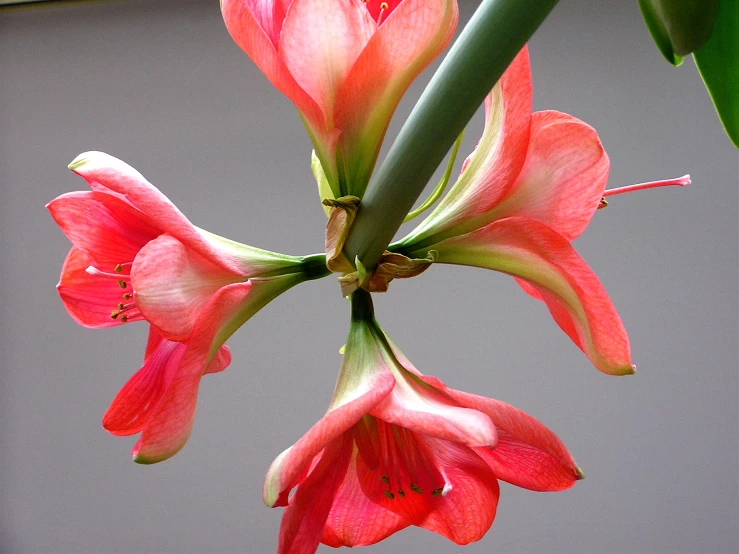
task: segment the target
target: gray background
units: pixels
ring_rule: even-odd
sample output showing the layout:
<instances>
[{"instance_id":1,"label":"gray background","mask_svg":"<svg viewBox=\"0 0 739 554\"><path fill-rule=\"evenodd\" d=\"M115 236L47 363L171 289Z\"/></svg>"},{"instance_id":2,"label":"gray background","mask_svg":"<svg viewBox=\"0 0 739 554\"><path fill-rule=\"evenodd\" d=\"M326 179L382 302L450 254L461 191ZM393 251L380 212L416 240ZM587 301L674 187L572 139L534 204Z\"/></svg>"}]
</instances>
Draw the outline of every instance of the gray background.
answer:
<instances>
[{"instance_id":1,"label":"gray background","mask_svg":"<svg viewBox=\"0 0 739 554\"><path fill-rule=\"evenodd\" d=\"M292 105L276 92L225 32L216 1L134 0L0 12L0 244L1 368L0 551L11 552L273 552L282 510L269 510L261 502L262 478L272 459L323 415L332 392L348 321L347 305L332 278L299 286L272 303L229 340L234 362L225 373L203 379L194 433L184 451L158 466L136 466L127 455L136 438L114 438L101 429L100 418L118 389L140 364L147 330L143 324L102 331L83 330L67 316L53 289L69 244L43 208L47 200L85 185L65 167L79 152L98 148L128 161L165 192L197 225L243 242L286 253L303 254L321 250L324 219L309 169L310 144ZM566 441L588 478L565 493L539 494L503 485L497 519L488 535L465 552L737 552L737 519L737 156L724 135L691 60L674 70L659 57L641 21L635 2L563 1L531 43L536 108L568 111L596 127L612 160L610 187L692 173L691 188L651 191L616 198L594 220L576 246L606 286L629 331L638 375L621 379L600 374L554 325L545 308L522 293L508 276L467 268L437 267L375 299L379 320L421 371L443 378L450 386L505 400L540 418ZM456 552L460 548L433 533L408 528L368 552ZM405 98L387 136L393 137L431 74L426 72ZM461 152L470 152L482 129L479 117L470 127ZM462 3L463 21L477 2Z\"/></svg>"}]
</instances>

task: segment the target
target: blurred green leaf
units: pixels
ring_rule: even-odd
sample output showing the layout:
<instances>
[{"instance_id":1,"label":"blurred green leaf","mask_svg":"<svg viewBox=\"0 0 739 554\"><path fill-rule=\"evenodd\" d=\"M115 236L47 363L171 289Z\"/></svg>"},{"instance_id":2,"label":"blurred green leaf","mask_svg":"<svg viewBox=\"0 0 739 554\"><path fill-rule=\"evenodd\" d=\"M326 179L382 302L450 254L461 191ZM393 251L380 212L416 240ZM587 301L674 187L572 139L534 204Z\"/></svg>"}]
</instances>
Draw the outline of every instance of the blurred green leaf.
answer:
<instances>
[{"instance_id":1,"label":"blurred green leaf","mask_svg":"<svg viewBox=\"0 0 739 554\"><path fill-rule=\"evenodd\" d=\"M648 29L661 53L672 64L676 66L681 64L684 56L696 50L706 43L711 35L716 14L720 0L639 0L639 5Z\"/></svg>"},{"instance_id":2,"label":"blurred green leaf","mask_svg":"<svg viewBox=\"0 0 739 554\"><path fill-rule=\"evenodd\" d=\"M733 144L739 149L739 0L720 0L713 33L707 43L694 53L695 63L712 99L720 120Z\"/></svg>"}]
</instances>

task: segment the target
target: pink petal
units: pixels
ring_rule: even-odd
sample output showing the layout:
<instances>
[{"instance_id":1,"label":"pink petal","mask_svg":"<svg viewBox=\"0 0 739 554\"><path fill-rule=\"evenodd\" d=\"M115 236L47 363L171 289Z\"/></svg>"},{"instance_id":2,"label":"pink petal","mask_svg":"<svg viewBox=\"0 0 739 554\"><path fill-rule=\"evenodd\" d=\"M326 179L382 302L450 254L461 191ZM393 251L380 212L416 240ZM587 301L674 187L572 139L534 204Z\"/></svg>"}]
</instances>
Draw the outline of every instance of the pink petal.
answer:
<instances>
[{"instance_id":1,"label":"pink petal","mask_svg":"<svg viewBox=\"0 0 739 554\"><path fill-rule=\"evenodd\" d=\"M52 217L72 243L78 248L87 252L96 261L92 265L100 264L99 270L113 272L116 264L131 262L142 247L148 242L158 236L161 232L146 215L119 198L112 195L100 192L87 191L67 193L49 202L46 206Z\"/></svg>"},{"instance_id":2,"label":"pink petal","mask_svg":"<svg viewBox=\"0 0 739 554\"><path fill-rule=\"evenodd\" d=\"M70 164L70 168L92 185L96 183L122 196L133 206L148 216L153 223L163 232L168 233L224 269L237 271L238 265L236 261L219 254L216 250L167 197L151 184L134 168L122 161L102 152L87 152L80 155Z\"/></svg>"},{"instance_id":3,"label":"pink petal","mask_svg":"<svg viewBox=\"0 0 739 554\"><path fill-rule=\"evenodd\" d=\"M499 493L499 487L495 476L485 463L471 449L452 443L428 438L429 447L433 453L437 464L441 467L450 488L444 493L430 499L433 509L420 526L426 529L439 534L458 544L462 545L479 540L488 531L495 517Z\"/></svg>"},{"instance_id":4,"label":"pink petal","mask_svg":"<svg viewBox=\"0 0 739 554\"><path fill-rule=\"evenodd\" d=\"M67 311L74 321L83 326L90 328L103 328L118 325L122 323L119 319L112 319L111 314L118 304L125 301L122 296L127 291L120 288L115 280L86 273L86 268L96 262L85 252L74 247L69 252L63 265L59 284L57 290Z\"/></svg>"},{"instance_id":5,"label":"pink petal","mask_svg":"<svg viewBox=\"0 0 739 554\"><path fill-rule=\"evenodd\" d=\"M362 3L354 0L334 0L329 7L324 0L294 0L288 11L281 33L279 52L287 68L297 83L319 106L327 123L326 129L333 128L333 114L336 95L360 53L376 30L376 24Z\"/></svg>"},{"instance_id":6,"label":"pink petal","mask_svg":"<svg viewBox=\"0 0 739 554\"><path fill-rule=\"evenodd\" d=\"M453 0L406 0L402 2L390 2L383 17L384 22L369 40L346 77L338 92L335 110L335 125L342 131L341 140L347 182L367 184L390 120L401 98L411 83L448 44L456 27L458 16L457 3ZM381 2L373 1L365 4L376 20Z\"/></svg>"},{"instance_id":7,"label":"pink petal","mask_svg":"<svg viewBox=\"0 0 739 554\"><path fill-rule=\"evenodd\" d=\"M295 485L295 479L322 449L357 423L369 410L390 393L395 384L393 377L386 373L381 373L367 380L367 391L350 401L331 410L291 447L279 455L271 465L266 475L263 490L263 498L266 506L284 505L291 487Z\"/></svg>"},{"instance_id":8,"label":"pink petal","mask_svg":"<svg viewBox=\"0 0 739 554\"><path fill-rule=\"evenodd\" d=\"M243 282L246 278L226 271L187 247L174 237L165 234L147 244L136 257L131 273L136 305L149 322L160 328L166 337L171 340L182 341L190 336L197 317L203 307L220 288L235 282Z\"/></svg>"},{"instance_id":9,"label":"pink petal","mask_svg":"<svg viewBox=\"0 0 739 554\"><path fill-rule=\"evenodd\" d=\"M634 373L630 358L629 341L617 312L606 292L594 273L574 250L566 239L543 224L532 220L514 217L494 222L477 231L443 241L433 246L438 254L437 262L476 266L501 271L526 280L544 299L557 323L585 353L599 370L616 376Z\"/></svg>"},{"instance_id":10,"label":"pink petal","mask_svg":"<svg viewBox=\"0 0 739 554\"><path fill-rule=\"evenodd\" d=\"M533 417L514 407L499 401L448 388L448 394L462 405L486 413L494 422L499 434L499 441L494 449L482 448L475 450L490 466L497 478L517 486L537 491L555 491L567 489L573 485L575 481L582 478L582 474L570 452L558 437L549 429Z\"/></svg>"},{"instance_id":11,"label":"pink petal","mask_svg":"<svg viewBox=\"0 0 739 554\"><path fill-rule=\"evenodd\" d=\"M419 434L472 446L494 446L497 440L496 430L491 420L484 414L475 410L462 408L419 379L407 374L404 379L396 378L396 385L392 392L371 410L372 415L389 423L404 427Z\"/></svg>"},{"instance_id":12,"label":"pink petal","mask_svg":"<svg viewBox=\"0 0 739 554\"><path fill-rule=\"evenodd\" d=\"M567 114L554 111L535 112L532 117L530 139L524 167L503 201L491 211L491 219L500 219L511 216L519 216L537 220L547 225L571 241L581 234L594 214L603 195L608 177L610 162L595 130L583 122Z\"/></svg>"},{"instance_id":13,"label":"pink petal","mask_svg":"<svg viewBox=\"0 0 739 554\"><path fill-rule=\"evenodd\" d=\"M252 0L221 0L221 7L223 18L227 28L233 39L249 56L275 87L292 101L314 128L322 129L324 118L319 106L297 83L288 70L277 49L278 39L276 28L282 10L277 5L269 15L269 4L275 4L266 0L259 1Z\"/></svg>"},{"instance_id":14,"label":"pink petal","mask_svg":"<svg viewBox=\"0 0 739 554\"><path fill-rule=\"evenodd\" d=\"M241 0L248 8L250 12L257 21L262 30L267 34L274 47L277 48L282 27L287 11L293 0Z\"/></svg>"},{"instance_id":15,"label":"pink petal","mask_svg":"<svg viewBox=\"0 0 739 554\"><path fill-rule=\"evenodd\" d=\"M278 542L278 554L312 554L316 551L322 535L326 519L331 509L336 492L340 486L348 467L352 452L352 440L350 436L339 436L327 445L318 463L305 480L299 486L283 515Z\"/></svg>"},{"instance_id":16,"label":"pink petal","mask_svg":"<svg viewBox=\"0 0 739 554\"><path fill-rule=\"evenodd\" d=\"M218 373L226 369L230 365L232 357L230 350L226 345L221 345L217 352L217 353L205 369L204 374L209 374Z\"/></svg>"},{"instance_id":17,"label":"pink petal","mask_svg":"<svg viewBox=\"0 0 739 554\"><path fill-rule=\"evenodd\" d=\"M457 181L433 212L411 235L418 241L429 236L447 236L471 231L491 221L487 213L502 201L515 182L525 162L530 131L532 97L531 72L527 47L524 47L511 64L485 101L486 117L485 128L477 148L465 164L465 168Z\"/></svg>"},{"instance_id":18,"label":"pink petal","mask_svg":"<svg viewBox=\"0 0 739 554\"><path fill-rule=\"evenodd\" d=\"M193 329L192 339L187 343L181 359L169 382L165 383L166 390L150 414L141 435L132 452L134 459L137 463L154 463L167 459L179 451L184 445L189 437L193 422L200 379L208 366L210 351L216 336L236 313L251 290L251 282L228 285L220 289L203 309Z\"/></svg>"},{"instance_id":19,"label":"pink petal","mask_svg":"<svg viewBox=\"0 0 739 554\"><path fill-rule=\"evenodd\" d=\"M342 546L364 546L374 544L386 538L396 532L410 525L410 521L403 517L379 505L368 497L362 489L357 473L358 456L354 454L343 481L335 496L333 505L326 521L321 542L335 548Z\"/></svg>"},{"instance_id":20,"label":"pink petal","mask_svg":"<svg viewBox=\"0 0 739 554\"><path fill-rule=\"evenodd\" d=\"M183 354L186 348L184 344L165 340L153 325L150 329L148 346L144 364L129 380L118 393L103 417L103 428L115 435L129 435L141 432L150 415L163 395L167 385L172 379L179 366Z\"/></svg>"}]
</instances>

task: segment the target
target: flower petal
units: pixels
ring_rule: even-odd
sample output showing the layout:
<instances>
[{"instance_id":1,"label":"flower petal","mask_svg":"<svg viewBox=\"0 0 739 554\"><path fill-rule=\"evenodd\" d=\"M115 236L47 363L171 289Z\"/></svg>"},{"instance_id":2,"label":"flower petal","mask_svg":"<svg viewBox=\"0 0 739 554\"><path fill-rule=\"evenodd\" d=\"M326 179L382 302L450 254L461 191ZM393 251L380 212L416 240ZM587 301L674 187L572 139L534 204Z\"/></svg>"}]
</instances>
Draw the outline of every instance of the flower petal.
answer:
<instances>
[{"instance_id":1,"label":"flower petal","mask_svg":"<svg viewBox=\"0 0 739 554\"><path fill-rule=\"evenodd\" d=\"M396 385L392 392L370 411L372 415L387 422L401 426L419 434L472 446L494 446L497 440L496 429L489 417L478 411L461 407L443 393L446 388L441 381L433 377L425 377L412 365L393 342L385 335L386 343L390 348L390 352L385 352L386 363L396 380Z\"/></svg>"},{"instance_id":2,"label":"flower petal","mask_svg":"<svg viewBox=\"0 0 739 554\"><path fill-rule=\"evenodd\" d=\"M267 506L285 505L290 490L294 484L295 479L322 449L358 422L369 410L390 393L395 384L393 377L386 373L381 373L367 379L367 391L355 398L331 410L291 447L281 453L271 465L266 475L263 490L263 500Z\"/></svg>"},{"instance_id":3,"label":"flower petal","mask_svg":"<svg viewBox=\"0 0 739 554\"><path fill-rule=\"evenodd\" d=\"M315 467L300 485L284 512L280 528L278 543L278 554L313 554L317 548L323 533L324 525L332 507L335 495L341 484L348 467L352 452L352 440L350 436L338 437L326 446L320 459Z\"/></svg>"},{"instance_id":4,"label":"flower petal","mask_svg":"<svg viewBox=\"0 0 739 554\"><path fill-rule=\"evenodd\" d=\"M241 47L275 87L292 101L313 127L323 128L323 115L318 105L298 84L288 70L277 49L278 45L277 21L282 12L275 6L271 15L266 13L273 2L266 0L221 0L221 9L225 24L234 41ZM284 19L280 23L280 30Z\"/></svg>"},{"instance_id":5,"label":"flower petal","mask_svg":"<svg viewBox=\"0 0 739 554\"><path fill-rule=\"evenodd\" d=\"M74 245L89 254L101 267L97 268L103 271L113 272L116 264L131 262L142 247L162 232L146 215L118 197L107 193L90 191L79 191L62 195L46 204L51 216Z\"/></svg>"},{"instance_id":6,"label":"flower petal","mask_svg":"<svg viewBox=\"0 0 739 554\"><path fill-rule=\"evenodd\" d=\"M537 491L557 491L567 489L583 476L570 452L558 437L549 429L533 417L514 407L500 401L448 388L447 393L462 405L485 413L494 421L499 434L499 441L494 449L481 448L475 450L490 466L497 478L517 486Z\"/></svg>"},{"instance_id":7,"label":"flower petal","mask_svg":"<svg viewBox=\"0 0 739 554\"><path fill-rule=\"evenodd\" d=\"M242 276L225 271L186 246L172 236L165 234L147 244L135 259L131 273L136 305L149 322L160 328L168 339L178 341L186 340L190 336L198 315L203 307L220 288L232 283L245 281Z\"/></svg>"},{"instance_id":8,"label":"flower petal","mask_svg":"<svg viewBox=\"0 0 739 554\"><path fill-rule=\"evenodd\" d=\"M629 341L619 315L595 274L579 256L566 239L545 225L529 219L513 217L494 222L477 231L443 241L433 246L438 254L437 262L476 266L501 271L523 279L535 288L545 301L557 323L583 351L600 371L614 375L622 375L635 373L630 358Z\"/></svg>"},{"instance_id":9,"label":"flower petal","mask_svg":"<svg viewBox=\"0 0 739 554\"><path fill-rule=\"evenodd\" d=\"M369 498L363 491L357 474L358 470L359 457L355 451L343 481L335 496L333 505L326 521L321 542L335 548L342 546L364 546L374 544L384 539L411 524L409 520L381 506Z\"/></svg>"},{"instance_id":10,"label":"flower petal","mask_svg":"<svg viewBox=\"0 0 739 554\"><path fill-rule=\"evenodd\" d=\"M488 531L495 517L499 493L499 487L495 476L481 458L468 448L450 442L428 439L429 447L446 479L446 486L441 494L431 499L433 509L419 526L444 536L457 544L462 545L479 540Z\"/></svg>"},{"instance_id":11,"label":"flower petal","mask_svg":"<svg viewBox=\"0 0 739 554\"><path fill-rule=\"evenodd\" d=\"M359 187L350 191L361 196L374 166L381 144L391 118L401 98L411 83L448 44L455 30L458 18L457 4L455 0L406 0L389 3L381 24L359 55L338 92L335 111L335 126L342 130L341 140L347 182ZM375 19L379 14L381 1L365 4Z\"/></svg>"},{"instance_id":12,"label":"flower petal","mask_svg":"<svg viewBox=\"0 0 739 554\"><path fill-rule=\"evenodd\" d=\"M177 453L184 445L189 437L193 422L200 379L208 366L210 351L216 336L240 308L251 289L251 282L228 285L220 289L203 309L194 327L191 340L187 343L181 359L169 382L165 384L166 389L149 416L139 440L131 451L135 462L148 464L162 461Z\"/></svg>"},{"instance_id":13,"label":"flower petal","mask_svg":"<svg viewBox=\"0 0 739 554\"><path fill-rule=\"evenodd\" d=\"M525 164L516 181L504 198L489 214L491 220L514 216L526 217L544 223L571 241L581 234L594 214L603 195L608 177L610 162L595 130L583 122L567 114L554 111L543 111L532 114L531 133Z\"/></svg>"},{"instance_id":14,"label":"flower petal","mask_svg":"<svg viewBox=\"0 0 739 554\"><path fill-rule=\"evenodd\" d=\"M116 281L109 278L89 274L85 269L97 262L88 254L74 246L69 252L63 265L60 280L57 286L57 290L66 309L75 322L89 328L103 328L122 324L121 320L112 318L111 314L120 302L124 301L123 296L127 290L122 290Z\"/></svg>"},{"instance_id":15,"label":"flower petal","mask_svg":"<svg viewBox=\"0 0 739 554\"><path fill-rule=\"evenodd\" d=\"M525 162L530 131L532 97L531 74L528 50L525 46L513 61L485 101L486 119L484 132L476 149L465 163L463 172L449 192L429 216L402 242L426 243L428 238L434 236L438 238L456 235L471 231L491 221L488 214L506 195L515 182Z\"/></svg>"},{"instance_id":16,"label":"flower petal","mask_svg":"<svg viewBox=\"0 0 739 554\"><path fill-rule=\"evenodd\" d=\"M167 385L172 379L179 366L183 354L186 348L184 344L166 340L155 327L151 326L144 364L128 381L118 393L103 417L103 428L115 435L129 435L141 432L149 416L160 400Z\"/></svg>"},{"instance_id":17,"label":"flower petal","mask_svg":"<svg viewBox=\"0 0 739 554\"><path fill-rule=\"evenodd\" d=\"M363 4L354 0L335 0L327 7L325 0L294 0L288 11L281 33L279 51L286 66L297 83L317 104L323 113L328 129L333 128L333 116L335 99L338 91L360 53L376 30L376 24Z\"/></svg>"},{"instance_id":18,"label":"flower petal","mask_svg":"<svg viewBox=\"0 0 739 554\"><path fill-rule=\"evenodd\" d=\"M237 261L218 253L211 244L189 221L172 202L130 165L110 155L100 152L86 152L78 156L70 165L70 169L85 179L93 187L96 183L117 194L122 196L133 206L148 216L153 223L163 232L167 232L214 263L228 270L238 271Z\"/></svg>"}]
</instances>

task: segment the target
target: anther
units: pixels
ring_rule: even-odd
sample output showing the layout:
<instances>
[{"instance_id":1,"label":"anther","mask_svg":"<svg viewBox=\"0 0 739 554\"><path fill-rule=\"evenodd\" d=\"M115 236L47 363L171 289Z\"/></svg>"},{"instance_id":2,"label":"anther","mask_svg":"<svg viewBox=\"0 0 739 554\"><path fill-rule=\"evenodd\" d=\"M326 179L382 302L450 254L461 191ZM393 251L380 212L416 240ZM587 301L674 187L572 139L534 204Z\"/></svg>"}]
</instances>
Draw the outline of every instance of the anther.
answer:
<instances>
[{"instance_id":1,"label":"anther","mask_svg":"<svg viewBox=\"0 0 739 554\"><path fill-rule=\"evenodd\" d=\"M604 198L606 197L602 197L597 208L598 210L606 208L608 205L608 201Z\"/></svg>"},{"instance_id":2,"label":"anther","mask_svg":"<svg viewBox=\"0 0 739 554\"><path fill-rule=\"evenodd\" d=\"M410 483L409 488L414 492L418 494L423 494L423 489L422 489L415 483Z\"/></svg>"},{"instance_id":3,"label":"anther","mask_svg":"<svg viewBox=\"0 0 739 554\"><path fill-rule=\"evenodd\" d=\"M399 489L397 492L398 496L400 496L402 498L406 496L406 494L403 489Z\"/></svg>"},{"instance_id":4,"label":"anther","mask_svg":"<svg viewBox=\"0 0 739 554\"><path fill-rule=\"evenodd\" d=\"M118 284L120 288L125 289L127 286L126 281L120 280L118 280Z\"/></svg>"},{"instance_id":5,"label":"anther","mask_svg":"<svg viewBox=\"0 0 739 554\"><path fill-rule=\"evenodd\" d=\"M385 484L388 484L389 482L388 476L386 475L382 475L380 478L381 482Z\"/></svg>"},{"instance_id":6,"label":"anther","mask_svg":"<svg viewBox=\"0 0 739 554\"><path fill-rule=\"evenodd\" d=\"M377 24L380 25L383 23L386 14L388 9L389 9L389 6L387 2L382 2L380 5L380 11L377 20Z\"/></svg>"},{"instance_id":7,"label":"anther","mask_svg":"<svg viewBox=\"0 0 739 554\"><path fill-rule=\"evenodd\" d=\"M120 273L122 270L122 266L121 264L117 264L114 269L116 273Z\"/></svg>"},{"instance_id":8,"label":"anther","mask_svg":"<svg viewBox=\"0 0 739 554\"><path fill-rule=\"evenodd\" d=\"M112 319L116 319L120 314L120 312L119 310L116 310L112 311L110 316Z\"/></svg>"},{"instance_id":9,"label":"anther","mask_svg":"<svg viewBox=\"0 0 739 554\"><path fill-rule=\"evenodd\" d=\"M123 323L126 323L128 320L128 318L125 314L121 316L119 320L120 321Z\"/></svg>"},{"instance_id":10,"label":"anther","mask_svg":"<svg viewBox=\"0 0 739 554\"><path fill-rule=\"evenodd\" d=\"M388 499L394 499L395 497L394 493L388 490L386 490L385 489L384 494Z\"/></svg>"},{"instance_id":11,"label":"anther","mask_svg":"<svg viewBox=\"0 0 739 554\"><path fill-rule=\"evenodd\" d=\"M124 309L124 305L123 303L119 303L117 306L119 310L123 310Z\"/></svg>"},{"instance_id":12,"label":"anther","mask_svg":"<svg viewBox=\"0 0 739 554\"><path fill-rule=\"evenodd\" d=\"M382 10L386 10L390 7L389 6L387 2L382 2L380 5L380 9Z\"/></svg>"},{"instance_id":13,"label":"anther","mask_svg":"<svg viewBox=\"0 0 739 554\"><path fill-rule=\"evenodd\" d=\"M131 293L124 293L123 295L123 299L126 300L127 300L131 299L132 295Z\"/></svg>"},{"instance_id":14,"label":"anther","mask_svg":"<svg viewBox=\"0 0 739 554\"><path fill-rule=\"evenodd\" d=\"M431 494L432 497L437 497L441 495L444 489L444 487L440 487L438 488L433 490Z\"/></svg>"}]
</instances>

